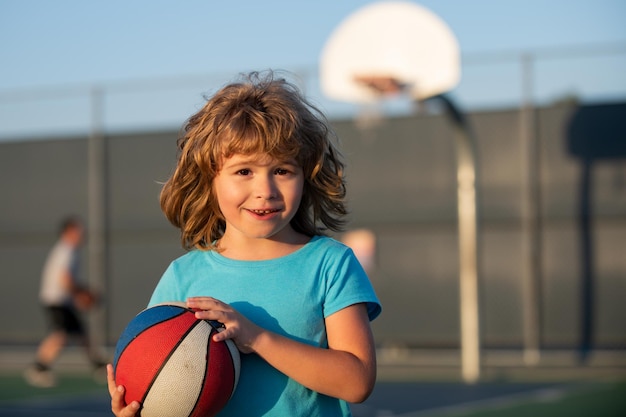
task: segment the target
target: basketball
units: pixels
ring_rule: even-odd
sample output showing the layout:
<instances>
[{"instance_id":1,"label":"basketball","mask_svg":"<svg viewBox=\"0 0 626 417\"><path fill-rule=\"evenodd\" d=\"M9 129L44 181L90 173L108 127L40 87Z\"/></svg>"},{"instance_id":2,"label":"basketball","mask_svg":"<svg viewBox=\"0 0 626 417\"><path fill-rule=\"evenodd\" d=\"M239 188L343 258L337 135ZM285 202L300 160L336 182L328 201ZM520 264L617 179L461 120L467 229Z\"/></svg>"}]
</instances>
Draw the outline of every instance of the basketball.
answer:
<instances>
[{"instance_id":1,"label":"basketball","mask_svg":"<svg viewBox=\"0 0 626 417\"><path fill-rule=\"evenodd\" d=\"M96 293L87 289L82 288L76 290L73 296L74 303L77 308L82 311L89 311L98 304L99 298Z\"/></svg>"},{"instance_id":2,"label":"basketball","mask_svg":"<svg viewBox=\"0 0 626 417\"><path fill-rule=\"evenodd\" d=\"M231 340L213 342L213 335L220 330L220 323L196 319L194 312L180 303L169 303L154 306L143 310L130 322L122 333L116 346L113 364L116 384L125 386L125 400L127 404L135 400L141 403L140 416L145 417L165 416L169 417L214 416L226 405L236 388L239 376L240 362L239 352Z\"/></svg>"}]
</instances>

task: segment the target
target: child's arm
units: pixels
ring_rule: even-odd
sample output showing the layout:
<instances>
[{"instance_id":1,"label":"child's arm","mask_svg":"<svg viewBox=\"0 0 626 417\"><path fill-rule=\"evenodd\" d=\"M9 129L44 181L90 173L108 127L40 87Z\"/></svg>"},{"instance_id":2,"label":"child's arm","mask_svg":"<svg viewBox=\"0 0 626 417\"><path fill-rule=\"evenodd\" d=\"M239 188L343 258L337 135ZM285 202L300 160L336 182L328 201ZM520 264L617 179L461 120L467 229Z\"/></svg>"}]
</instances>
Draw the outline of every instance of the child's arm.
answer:
<instances>
[{"instance_id":1,"label":"child's arm","mask_svg":"<svg viewBox=\"0 0 626 417\"><path fill-rule=\"evenodd\" d=\"M362 402L367 398L373 389L376 377L376 364L374 343L365 304L355 304L339 311L326 318L326 325L329 348L323 349L299 342L266 330L252 323L227 304L209 297L195 297L188 300L188 307L203 310L196 313L197 318L221 321L227 328L215 336L215 340L232 339L243 353L255 352L278 370L307 387L323 394L343 399L349 402Z\"/></svg>"}]
</instances>

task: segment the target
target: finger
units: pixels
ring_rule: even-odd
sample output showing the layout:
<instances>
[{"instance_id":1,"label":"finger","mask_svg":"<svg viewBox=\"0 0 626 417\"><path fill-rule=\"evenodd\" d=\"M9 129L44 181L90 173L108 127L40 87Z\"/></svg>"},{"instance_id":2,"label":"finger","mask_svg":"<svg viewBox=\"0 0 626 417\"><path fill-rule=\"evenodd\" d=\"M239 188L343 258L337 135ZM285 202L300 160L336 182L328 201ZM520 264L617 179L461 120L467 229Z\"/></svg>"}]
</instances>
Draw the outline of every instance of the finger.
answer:
<instances>
[{"instance_id":1,"label":"finger","mask_svg":"<svg viewBox=\"0 0 626 417\"><path fill-rule=\"evenodd\" d=\"M137 401L133 401L133 402L123 409L120 414L120 417L131 417L135 416L138 411L140 407L140 405Z\"/></svg>"},{"instance_id":2,"label":"finger","mask_svg":"<svg viewBox=\"0 0 626 417\"><path fill-rule=\"evenodd\" d=\"M213 297L207 296L192 296L187 298L187 301L194 301L198 302L205 301L220 301Z\"/></svg>"},{"instance_id":3,"label":"finger","mask_svg":"<svg viewBox=\"0 0 626 417\"><path fill-rule=\"evenodd\" d=\"M229 321L228 314L222 310L210 309L201 309L194 312L196 319L202 320L215 321L224 324Z\"/></svg>"},{"instance_id":4,"label":"finger","mask_svg":"<svg viewBox=\"0 0 626 417\"><path fill-rule=\"evenodd\" d=\"M114 391L111 395L111 408L113 412L116 416L121 412L126 405L124 399L124 387L120 385Z\"/></svg>"},{"instance_id":5,"label":"finger","mask_svg":"<svg viewBox=\"0 0 626 417\"><path fill-rule=\"evenodd\" d=\"M237 332L235 330L234 326L232 326L228 329L224 328L220 329L219 331L214 334L213 339L215 342L219 342L228 339L235 337Z\"/></svg>"},{"instance_id":6,"label":"finger","mask_svg":"<svg viewBox=\"0 0 626 417\"><path fill-rule=\"evenodd\" d=\"M124 387L120 385L116 388L115 392L112 396L111 405L112 412L119 417L130 417L135 416L140 407L139 402L133 401L127 405L125 404L124 395L125 391Z\"/></svg>"},{"instance_id":7,"label":"finger","mask_svg":"<svg viewBox=\"0 0 626 417\"><path fill-rule=\"evenodd\" d=\"M111 364L107 364L106 368L107 374L107 383L109 392L111 397L113 397L113 396L116 391L116 384L114 378L113 371L113 367Z\"/></svg>"},{"instance_id":8,"label":"finger","mask_svg":"<svg viewBox=\"0 0 626 417\"><path fill-rule=\"evenodd\" d=\"M111 395L112 399L111 404L112 402L112 407L115 411L115 409L120 410L126 406L124 395L125 395L125 390L124 386L120 385L121 386L117 386L113 394Z\"/></svg>"},{"instance_id":9,"label":"finger","mask_svg":"<svg viewBox=\"0 0 626 417\"><path fill-rule=\"evenodd\" d=\"M187 299L187 307L194 309L210 309L219 307L220 303L216 299L209 297L192 297Z\"/></svg>"}]
</instances>

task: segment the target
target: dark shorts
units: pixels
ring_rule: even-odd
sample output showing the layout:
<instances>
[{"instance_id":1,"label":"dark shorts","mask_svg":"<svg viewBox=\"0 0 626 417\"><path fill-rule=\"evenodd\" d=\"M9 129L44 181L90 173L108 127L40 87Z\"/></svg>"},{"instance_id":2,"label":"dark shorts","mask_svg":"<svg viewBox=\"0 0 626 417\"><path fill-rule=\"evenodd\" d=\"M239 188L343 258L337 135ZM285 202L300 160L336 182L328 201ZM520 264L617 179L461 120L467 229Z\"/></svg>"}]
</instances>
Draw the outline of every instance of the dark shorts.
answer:
<instances>
[{"instance_id":1,"label":"dark shorts","mask_svg":"<svg viewBox=\"0 0 626 417\"><path fill-rule=\"evenodd\" d=\"M51 326L53 330L62 330L69 334L80 335L85 335L84 327L76 311L72 307L64 306L46 306L45 309Z\"/></svg>"}]
</instances>

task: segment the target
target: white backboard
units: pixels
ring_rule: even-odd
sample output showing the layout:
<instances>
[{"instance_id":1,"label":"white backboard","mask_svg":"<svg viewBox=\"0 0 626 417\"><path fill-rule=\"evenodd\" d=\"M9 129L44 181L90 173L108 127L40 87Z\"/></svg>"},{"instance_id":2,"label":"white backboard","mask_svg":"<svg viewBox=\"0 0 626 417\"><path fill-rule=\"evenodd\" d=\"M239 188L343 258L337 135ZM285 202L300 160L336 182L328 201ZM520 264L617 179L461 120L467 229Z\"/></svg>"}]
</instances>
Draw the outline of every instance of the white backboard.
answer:
<instances>
[{"instance_id":1,"label":"white backboard","mask_svg":"<svg viewBox=\"0 0 626 417\"><path fill-rule=\"evenodd\" d=\"M391 78L405 86L404 91L419 100L449 91L456 86L460 78L460 54L457 40L452 32L440 18L425 8L414 3L406 1L384 1L363 7L346 18L330 36L322 52L320 60L320 79L322 91L330 98L341 101L364 103L372 102L380 99L380 93L355 80L360 77L380 77Z\"/></svg>"}]
</instances>

